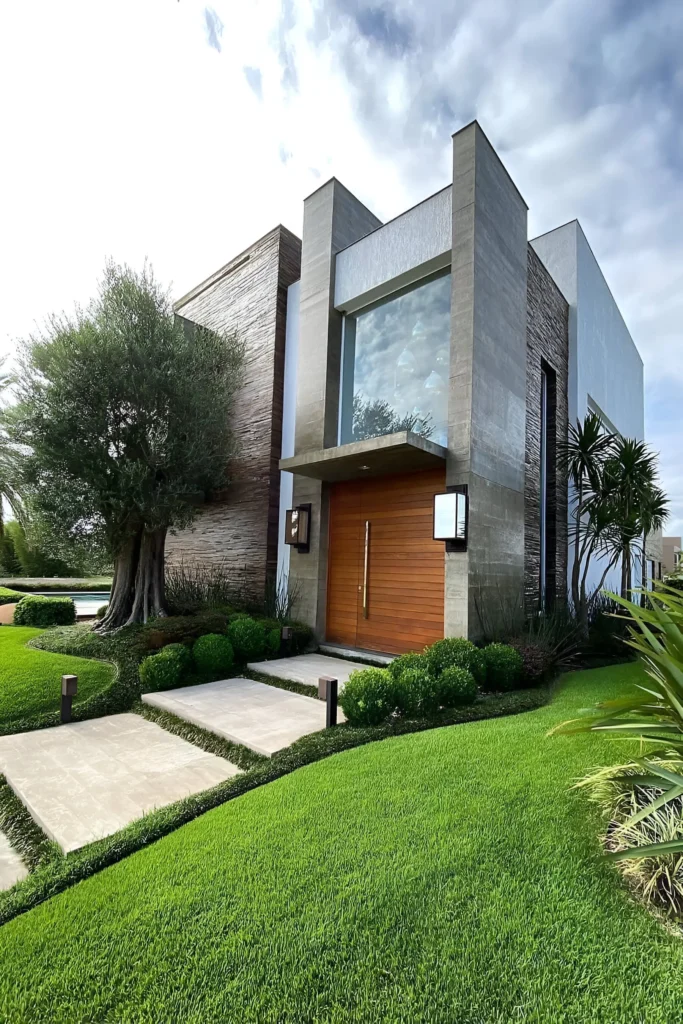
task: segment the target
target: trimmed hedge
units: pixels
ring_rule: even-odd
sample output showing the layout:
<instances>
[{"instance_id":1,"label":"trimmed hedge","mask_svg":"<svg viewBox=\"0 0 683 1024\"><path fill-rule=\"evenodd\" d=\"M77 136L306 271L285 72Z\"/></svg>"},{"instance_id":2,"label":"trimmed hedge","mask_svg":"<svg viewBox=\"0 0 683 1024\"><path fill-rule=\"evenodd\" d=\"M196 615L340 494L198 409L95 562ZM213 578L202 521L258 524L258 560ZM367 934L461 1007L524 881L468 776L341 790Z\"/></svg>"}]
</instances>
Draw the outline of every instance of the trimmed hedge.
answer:
<instances>
[{"instance_id":1,"label":"trimmed hedge","mask_svg":"<svg viewBox=\"0 0 683 1024\"><path fill-rule=\"evenodd\" d=\"M244 662L261 660L264 656L266 644L266 631L262 623L248 617L241 617L233 620L228 627L228 636L233 648L237 660Z\"/></svg>"},{"instance_id":2,"label":"trimmed hedge","mask_svg":"<svg viewBox=\"0 0 683 1024\"><path fill-rule=\"evenodd\" d=\"M4 587L0 587L0 605L15 603L17 603L27 596L19 592Z\"/></svg>"},{"instance_id":3,"label":"trimmed hedge","mask_svg":"<svg viewBox=\"0 0 683 1024\"><path fill-rule=\"evenodd\" d=\"M70 625L74 623L76 618L74 601L69 597L48 597L40 595L29 595L21 598L14 613L14 624L41 628L60 625Z\"/></svg>"},{"instance_id":4,"label":"trimmed hedge","mask_svg":"<svg viewBox=\"0 0 683 1024\"><path fill-rule=\"evenodd\" d=\"M408 670L431 671L426 653L407 653L398 656L389 664L388 668L393 678L398 680L403 673Z\"/></svg>"},{"instance_id":5,"label":"trimmed hedge","mask_svg":"<svg viewBox=\"0 0 683 1024\"><path fill-rule=\"evenodd\" d=\"M211 633L227 633L228 617L220 612L209 610L192 615L184 616L173 616L153 619L140 629L140 643L148 651L159 650L171 643L177 643L190 644L201 636Z\"/></svg>"},{"instance_id":6,"label":"trimmed hedge","mask_svg":"<svg viewBox=\"0 0 683 1024\"><path fill-rule=\"evenodd\" d=\"M394 682L394 699L395 707L399 714L405 717L423 717L437 712L439 708L438 680L425 668L405 668Z\"/></svg>"},{"instance_id":7,"label":"trimmed hedge","mask_svg":"<svg viewBox=\"0 0 683 1024\"><path fill-rule=\"evenodd\" d=\"M281 636L281 627L277 626L272 628L267 631L265 640L266 654L270 657L277 657L280 651L282 641Z\"/></svg>"},{"instance_id":8,"label":"trimmed hedge","mask_svg":"<svg viewBox=\"0 0 683 1024\"><path fill-rule=\"evenodd\" d=\"M487 672L487 687L491 690L509 691L518 687L524 667L524 663L521 655L514 647L501 643L493 643L484 648L483 653L485 659Z\"/></svg>"},{"instance_id":9,"label":"trimmed hedge","mask_svg":"<svg viewBox=\"0 0 683 1024\"><path fill-rule=\"evenodd\" d=\"M195 642L192 653L195 666L200 676L205 679L223 678L230 673L234 660L234 653L232 644L227 636L220 634L208 634L201 637Z\"/></svg>"}]
</instances>

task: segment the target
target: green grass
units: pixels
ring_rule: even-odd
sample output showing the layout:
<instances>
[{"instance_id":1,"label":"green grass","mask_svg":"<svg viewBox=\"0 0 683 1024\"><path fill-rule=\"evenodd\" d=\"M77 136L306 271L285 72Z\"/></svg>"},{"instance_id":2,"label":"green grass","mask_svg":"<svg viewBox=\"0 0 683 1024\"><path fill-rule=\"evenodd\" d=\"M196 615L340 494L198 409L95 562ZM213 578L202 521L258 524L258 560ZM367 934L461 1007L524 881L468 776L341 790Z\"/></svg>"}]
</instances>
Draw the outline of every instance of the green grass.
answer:
<instances>
[{"instance_id":1,"label":"green grass","mask_svg":"<svg viewBox=\"0 0 683 1024\"><path fill-rule=\"evenodd\" d=\"M639 667L632 665L571 675L551 705L525 715L418 733L360 747L311 765L205 814L160 841L8 923L0 932L0 1018L10 1021L214 1022L456 1022L460 1024L505 1024L516 1021L564 1024L673 1024L683 1019L683 943L630 899L615 869L600 854L596 810L568 784L595 764L623 756L624 750L600 735L545 737L549 727L638 677Z\"/></svg>"},{"instance_id":2,"label":"green grass","mask_svg":"<svg viewBox=\"0 0 683 1024\"><path fill-rule=\"evenodd\" d=\"M39 651L26 646L27 642L40 635L44 631L28 627L2 626L0 630L0 732L14 730L14 725L60 710L61 676L65 674L78 674L78 695L74 704L79 704L108 687L114 678L114 669L112 665L82 658Z\"/></svg>"}]
</instances>

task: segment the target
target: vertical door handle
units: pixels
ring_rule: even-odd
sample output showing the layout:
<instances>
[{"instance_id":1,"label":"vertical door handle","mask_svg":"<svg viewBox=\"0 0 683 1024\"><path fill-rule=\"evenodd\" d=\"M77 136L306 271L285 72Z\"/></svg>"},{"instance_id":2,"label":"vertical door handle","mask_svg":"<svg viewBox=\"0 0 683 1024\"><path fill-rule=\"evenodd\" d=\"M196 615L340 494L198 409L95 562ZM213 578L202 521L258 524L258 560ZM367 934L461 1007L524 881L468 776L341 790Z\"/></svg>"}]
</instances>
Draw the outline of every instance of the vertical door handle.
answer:
<instances>
[{"instance_id":1,"label":"vertical door handle","mask_svg":"<svg viewBox=\"0 0 683 1024\"><path fill-rule=\"evenodd\" d=\"M364 556L363 587L363 618L368 619L368 576L369 554L370 528L370 521L365 520L365 527Z\"/></svg>"}]
</instances>

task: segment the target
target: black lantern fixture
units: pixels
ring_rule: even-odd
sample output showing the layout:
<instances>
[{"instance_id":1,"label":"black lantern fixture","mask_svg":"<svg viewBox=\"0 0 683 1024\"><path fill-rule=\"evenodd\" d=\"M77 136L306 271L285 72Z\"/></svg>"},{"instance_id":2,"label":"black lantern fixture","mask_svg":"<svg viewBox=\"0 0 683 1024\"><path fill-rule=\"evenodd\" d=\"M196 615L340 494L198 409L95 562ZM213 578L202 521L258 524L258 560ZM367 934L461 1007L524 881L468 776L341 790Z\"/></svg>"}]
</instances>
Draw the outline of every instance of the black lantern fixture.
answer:
<instances>
[{"instance_id":1,"label":"black lantern fixture","mask_svg":"<svg viewBox=\"0 0 683 1024\"><path fill-rule=\"evenodd\" d=\"M295 547L301 553L307 553L310 548L310 533L311 503L300 505L286 511L285 532L285 543Z\"/></svg>"},{"instance_id":2,"label":"black lantern fixture","mask_svg":"<svg viewBox=\"0 0 683 1024\"><path fill-rule=\"evenodd\" d=\"M467 549L468 517L468 502L467 485L457 485L448 489L446 493L435 494L434 499L433 536L435 540L442 540L446 543L446 551L462 551Z\"/></svg>"}]
</instances>

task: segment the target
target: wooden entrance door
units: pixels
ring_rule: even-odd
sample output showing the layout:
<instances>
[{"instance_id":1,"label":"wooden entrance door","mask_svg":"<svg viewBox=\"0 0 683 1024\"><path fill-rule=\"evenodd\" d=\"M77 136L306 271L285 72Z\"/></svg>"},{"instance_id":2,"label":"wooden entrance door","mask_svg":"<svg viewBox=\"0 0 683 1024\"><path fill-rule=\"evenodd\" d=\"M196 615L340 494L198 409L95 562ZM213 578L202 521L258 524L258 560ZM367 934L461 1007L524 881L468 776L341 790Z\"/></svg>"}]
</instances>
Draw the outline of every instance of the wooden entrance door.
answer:
<instances>
[{"instance_id":1,"label":"wooden entrance door","mask_svg":"<svg viewBox=\"0 0 683 1024\"><path fill-rule=\"evenodd\" d=\"M330 498L327 615L327 641L394 654L418 650L443 637L444 598L444 544L433 540L433 495L445 489L445 471L440 469L404 475L357 480L333 485Z\"/></svg>"}]
</instances>

